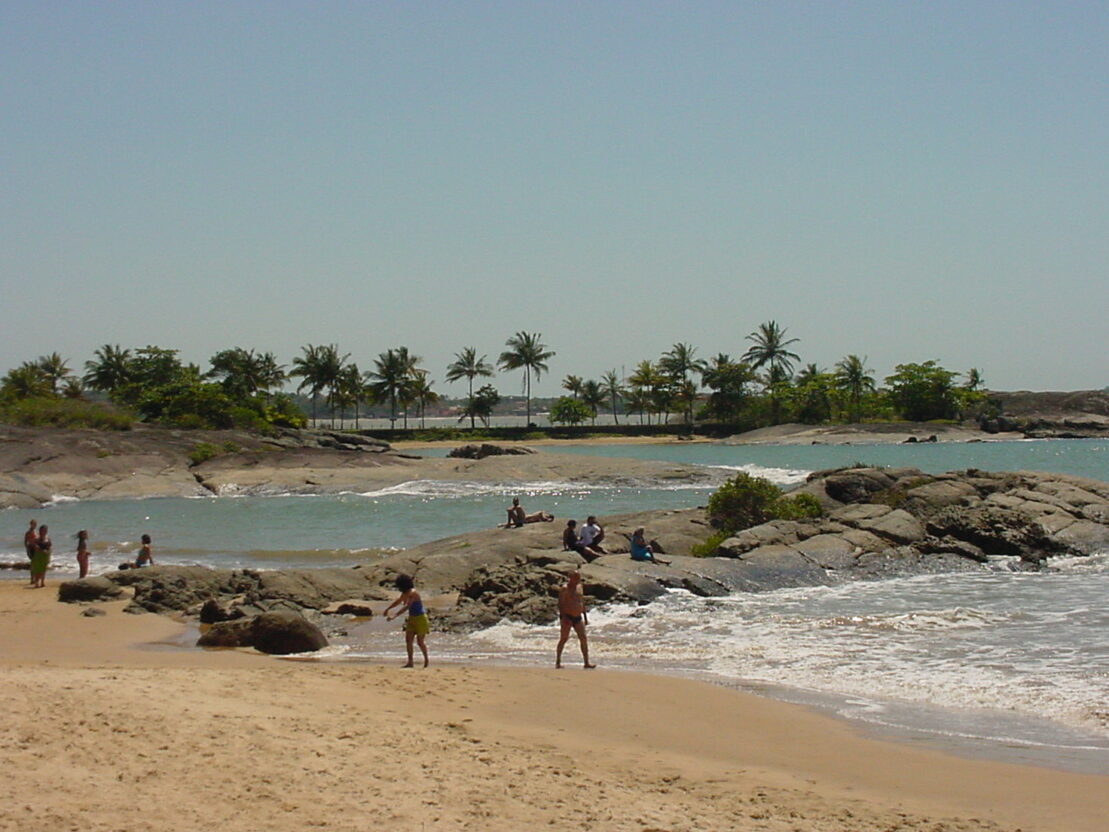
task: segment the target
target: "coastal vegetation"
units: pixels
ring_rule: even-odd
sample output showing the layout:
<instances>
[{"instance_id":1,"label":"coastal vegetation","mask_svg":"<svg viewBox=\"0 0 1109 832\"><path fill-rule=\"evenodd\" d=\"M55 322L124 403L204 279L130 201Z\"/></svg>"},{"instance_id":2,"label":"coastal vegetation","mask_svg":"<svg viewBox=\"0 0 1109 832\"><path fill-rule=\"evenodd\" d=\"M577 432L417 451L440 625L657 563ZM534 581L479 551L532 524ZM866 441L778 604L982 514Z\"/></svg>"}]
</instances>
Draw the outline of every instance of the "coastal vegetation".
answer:
<instances>
[{"instance_id":1,"label":"coastal vegetation","mask_svg":"<svg viewBox=\"0 0 1109 832\"><path fill-rule=\"evenodd\" d=\"M723 352L704 360L691 343L677 342L655 360L642 359L625 376L610 368L596 378L570 373L561 382L567 395L557 399L534 400L531 382L546 373L555 354L537 333L519 331L507 339L495 365L474 346L463 347L445 369L445 382L466 381L466 397L449 401L435 390L431 370L404 344L380 352L366 372L335 344L305 344L286 370L273 354L235 346L213 354L206 369L181 361L176 350L153 346L131 349L105 343L77 376L64 357L55 352L9 370L0 381L0 419L11 423L124 428L135 420L178 427L251 429L264 432L326 420L341 429L367 412L388 417L391 427L408 430L410 415L421 420L435 404L434 415L452 415L475 431L496 415L514 414L518 397L504 397L491 382L475 390L475 381L522 370L523 425L531 425L534 411L545 411L554 426L595 425L602 414L609 414L612 425L716 427L736 432L788 422L805 423L958 420L991 414L980 369L973 368L961 375L931 360L898 364L880 387L865 357L850 353L829 369L811 362L800 367L799 340L774 320L764 322L744 338L750 343L739 359ZM283 390L296 381L295 395Z\"/></svg>"},{"instance_id":2,"label":"coastal vegetation","mask_svg":"<svg viewBox=\"0 0 1109 832\"><path fill-rule=\"evenodd\" d=\"M822 509L818 500L810 494L786 495L778 486L766 479L739 472L710 495L706 509L707 519L715 531L708 539L694 548L692 554L696 556L712 556L723 541L739 531L774 520L799 520L821 517Z\"/></svg>"}]
</instances>

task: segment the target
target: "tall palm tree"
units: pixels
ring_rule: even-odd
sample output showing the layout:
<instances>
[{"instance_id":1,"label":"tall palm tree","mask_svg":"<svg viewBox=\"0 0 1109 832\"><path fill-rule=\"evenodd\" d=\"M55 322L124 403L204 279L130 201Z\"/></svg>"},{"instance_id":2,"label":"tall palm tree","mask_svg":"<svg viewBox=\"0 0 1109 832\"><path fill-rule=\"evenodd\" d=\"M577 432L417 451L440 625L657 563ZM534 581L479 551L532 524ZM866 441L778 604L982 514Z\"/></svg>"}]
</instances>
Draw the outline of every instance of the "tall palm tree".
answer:
<instances>
[{"instance_id":1,"label":"tall palm tree","mask_svg":"<svg viewBox=\"0 0 1109 832\"><path fill-rule=\"evenodd\" d=\"M748 349L742 359L749 362L756 369L766 367L766 386L770 397L773 423L778 423L780 414L780 390L784 382L788 381L791 375L793 362L800 360L799 356L786 348L800 340L795 338L785 339L786 330L781 328L772 320L759 325L758 329L745 337L754 345Z\"/></svg>"},{"instance_id":2,"label":"tall palm tree","mask_svg":"<svg viewBox=\"0 0 1109 832\"><path fill-rule=\"evenodd\" d=\"M799 356L786 348L800 340L796 338L788 339L784 338L787 330L780 328L776 322L772 320L760 325L758 329L747 336L746 340L753 341L753 346L749 348L743 356L743 360L748 361L756 370L766 366L778 381L789 379L792 371L793 362L800 360Z\"/></svg>"},{"instance_id":3,"label":"tall palm tree","mask_svg":"<svg viewBox=\"0 0 1109 832\"><path fill-rule=\"evenodd\" d=\"M474 399L473 382L476 377L493 377L494 369L486 360L486 356L477 357L476 348L468 347L455 354L455 361L448 365L446 377L447 382L453 382L466 377L469 385L468 394L468 408L471 421L471 428L475 428L475 414L472 406Z\"/></svg>"},{"instance_id":4,"label":"tall palm tree","mask_svg":"<svg viewBox=\"0 0 1109 832\"><path fill-rule=\"evenodd\" d=\"M55 351L48 356L40 356L36 363L42 372L50 387L51 394L56 395L58 391L58 385L71 372L65 360Z\"/></svg>"},{"instance_id":5,"label":"tall palm tree","mask_svg":"<svg viewBox=\"0 0 1109 832\"><path fill-rule=\"evenodd\" d=\"M529 333L520 331L506 341L506 345L509 349L501 353L497 363L504 372L524 368L524 387L526 398L526 424L531 424L530 415L531 378L533 373L537 380L548 370L546 361L553 357L556 353L547 349L546 345L541 342L542 333Z\"/></svg>"},{"instance_id":6,"label":"tall palm tree","mask_svg":"<svg viewBox=\"0 0 1109 832\"><path fill-rule=\"evenodd\" d=\"M583 387L583 379L579 376L568 374L562 382L562 388L570 392L574 399L580 398Z\"/></svg>"},{"instance_id":7,"label":"tall palm tree","mask_svg":"<svg viewBox=\"0 0 1109 832\"><path fill-rule=\"evenodd\" d=\"M847 395L851 405L851 420L856 422L860 418L862 397L865 393L872 392L876 389L875 381L872 374L865 366L866 358L860 359L857 355L851 354L846 357L835 365L835 386Z\"/></svg>"},{"instance_id":8,"label":"tall palm tree","mask_svg":"<svg viewBox=\"0 0 1109 832\"><path fill-rule=\"evenodd\" d=\"M618 425L617 410L617 403L624 396L624 391L619 378L614 369L603 374L601 381L602 387L610 399L611 408L614 424Z\"/></svg>"},{"instance_id":9,"label":"tall palm tree","mask_svg":"<svg viewBox=\"0 0 1109 832\"><path fill-rule=\"evenodd\" d=\"M689 375L694 372L699 373L703 372L706 366L706 362L695 358L696 349L685 343L680 342L673 345L670 351L664 353L659 362L660 369L678 382L677 386L682 392L681 399L686 405L686 420L688 425L692 426L693 418L692 412L693 404L696 398L696 384L690 380ZM689 390L691 383L693 388L692 396Z\"/></svg>"},{"instance_id":10,"label":"tall palm tree","mask_svg":"<svg viewBox=\"0 0 1109 832\"><path fill-rule=\"evenodd\" d=\"M130 350L122 348L118 345L105 344L94 352L95 360L86 361L84 366L86 370L83 380L88 388L110 394L131 380L132 374Z\"/></svg>"}]
</instances>

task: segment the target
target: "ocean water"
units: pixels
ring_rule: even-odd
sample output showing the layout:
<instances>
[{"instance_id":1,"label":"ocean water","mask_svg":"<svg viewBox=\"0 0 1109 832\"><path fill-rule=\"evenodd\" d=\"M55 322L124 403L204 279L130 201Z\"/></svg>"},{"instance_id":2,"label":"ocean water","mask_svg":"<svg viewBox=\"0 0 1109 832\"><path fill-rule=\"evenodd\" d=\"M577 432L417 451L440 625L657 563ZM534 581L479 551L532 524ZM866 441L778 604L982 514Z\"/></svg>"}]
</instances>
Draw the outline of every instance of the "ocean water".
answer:
<instances>
[{"instance_id":1,"label":"ocean water","mask_svg":"<svg viewBox=\"0 0 1109 832\"><path fill-rule=\"evenodd\" d=\"M930 576L704 599L677 590L647 607L611 605L590 615L594 655L606 666L688 675L823 708L865 725L925 744L1043 765L1109 774L1109 561L1109 552L1086 558L1054 558L1044 573L1015 572L1007 558L995 559L983 573ZM57 578L76 571L73 535L79 527L91 530L93 571L107 571L132 555L141 532L151 533L158 562L261 568L355 564L407 546L500 523L511 495L520 495L528 510L544 508L560 517L703 505L709 491L689 488L601 488L544 482L518 486L420 481L369 493L321 497L224 497L83 502L61 500L41 511L0 511L0 561L20 560L22 533L30 516L51 525ZM1109 481L1109 441L1045 441L923 445L758 447L688 444L559 447L560 452L679 461L749 471L788 486L814 470L856 462L917 467L930 472L967 468L1059 471ZM550 664L554 640L551 628L504 623L474 636L433 636L434 655L460 661ZM376 621L356 625L328 654L332 659L396 659L401 647L400 635ZM556 546L560 523L552 524L552 546Z\"/></svg>"}]
</instances>

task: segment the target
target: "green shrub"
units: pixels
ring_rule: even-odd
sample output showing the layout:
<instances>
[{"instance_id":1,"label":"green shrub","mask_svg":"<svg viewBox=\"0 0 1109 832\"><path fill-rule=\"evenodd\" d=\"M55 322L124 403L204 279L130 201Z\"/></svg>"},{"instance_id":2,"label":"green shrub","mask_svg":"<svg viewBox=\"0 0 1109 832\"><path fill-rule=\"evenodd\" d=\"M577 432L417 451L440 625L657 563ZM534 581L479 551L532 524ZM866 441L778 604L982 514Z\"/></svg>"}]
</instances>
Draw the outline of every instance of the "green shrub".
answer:
<instances>
[{"instance_id":1,"label":"green shrub","mask_svg":"<svg viewBox=\"0 0 1109 832\"><path fill-rule=\"evenodd\" d=\"M777 519L798 520L820 517L823 512L820 502L813 495L805 493L792 496L783 496L776 501L774 509Z\"/></svg>"},{"instance_id":2,"label":"green shrub","mask_svg":"<svg viewBox=\"0 0 1109 832\"><path fill-rule=\"evenodd\" d=\"M198 442L193 447L189 454L190 463L193 466L199 465L223 453L222 449L214 444L207 442Z\"/></svg>"},{"instance_id":3,"label":"green shrub","mask_svg":"<svg viewBox=\"0 0 1109 832\"><path fill-rule=\"evenodd\" d=\"M85 400L49 397L36 397L11 401L0 408L0 420L7 423L30 427L87 428L106 430L129 430L136 420L134 414L105 403L89 402Z\"/></svg>"},{"instance_id":4,"label":"green shrub","mask_svg":"<svg viewBox=\"0 0 1109 832\"><path fill-rule=\"evenodd\" d=\"M707 515L713 527L728 535L776 519L803 519L821 516L822 512L819 502L811 495L784 496L779 488L767 480L741 472L721 486L708 500Z\"/></svg>"},{"instance_id":5,"label":"green shrub","mask_svg":"<svg viewBox=\"0 0 1109 832\"><path fill-rule=\"evenodd\" d=\"M767 480L741 472L725 483L708 500L707 514L710 522L715 528L731 532L761 524L773 518L772 508L781 495L780 488Z\"/></svg>"},{"instance_id":6,"label":"green shrub","mask_svg":"<svg viewBox=\"0 0 1109 832\"><path fill-rule=\"evenodd\" d=\"M692 545L690 554L694 557L711 557L715 556L718 548L729 536L728 532L718 531L711 534L704 542Z\"/></svg>"}]
</instances>

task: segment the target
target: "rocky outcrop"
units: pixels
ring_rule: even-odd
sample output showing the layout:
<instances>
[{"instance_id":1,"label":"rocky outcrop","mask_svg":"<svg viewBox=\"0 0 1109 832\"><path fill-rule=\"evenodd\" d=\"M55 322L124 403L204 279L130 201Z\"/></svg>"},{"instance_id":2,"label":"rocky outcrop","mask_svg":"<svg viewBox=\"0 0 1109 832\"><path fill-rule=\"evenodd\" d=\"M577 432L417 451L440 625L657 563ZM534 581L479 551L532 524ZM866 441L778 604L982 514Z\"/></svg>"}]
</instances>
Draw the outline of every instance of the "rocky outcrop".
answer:
<instances>
[{"instance_id":1,"label":"rocky outcrop","mask_svg":"<svg viewBox=\"0 0 1109 832\"><path fill-rule=\"evenodd\" d=\"M221 622L210 626L198 639L197 646L208 647L251 647L268 654L284 655L318 651L329 644L321 629L295 612L276 612L262 614L247 620Z\"/></svg>"},{"instance_id":2,"label":"rocky outcrop","mask_svg":"<svg viewBox=\"0 0 1109 832\"><path fill-rule=\"evenodd\" d=\"M519 446L505 446L486 443L480 444L469 444L454 448L447 455L451 458L476 459L483 459L490 456L535 454L535 449Z\"/></svg>"},{"instance_id":3,"label":"rocky outcrop","mask_svg":"<svg viewBox=\"0 0 1109 832\"><path fill-rule=\"evenodd\" d=\"M994 473L972 470L930 476L912 468L884 469L859 467L814 473L799 490L816 498L824 509L821 517L795 521L777 520L743 530L720 542L708 558L691 556L713 533L702 509L651 511L599 519L605 528L604 555L587 564L577 553L561 550L561 524L534 524L512 529L495 528L430 542L358 568L265 571L163 566L129 570L63 585L74 600L107 597L108 586L132 586L135 596L128 610L197 615L213 626L205 633L206 644L238 643L253 637L254 618L269 613L296 613L327 628L342 626L337 616L372 614L374 605L396 596L393 582L398 574L413 575L427 599L438 593L448 593L448 607L431 616L436 629L471 629L492 625L504 617L542 624L556 619L556 592L570 569L580 569L588 602L645 604L674 589L705 597L902 576L999 568L1034 570L1049 568L1052 554L1084 554L1109 547L1109 484L1076 477L1030 472ZM670 563L635 562L629 558L627 535L642 525Z\"/></svg>"}]
</instances>

